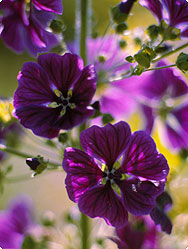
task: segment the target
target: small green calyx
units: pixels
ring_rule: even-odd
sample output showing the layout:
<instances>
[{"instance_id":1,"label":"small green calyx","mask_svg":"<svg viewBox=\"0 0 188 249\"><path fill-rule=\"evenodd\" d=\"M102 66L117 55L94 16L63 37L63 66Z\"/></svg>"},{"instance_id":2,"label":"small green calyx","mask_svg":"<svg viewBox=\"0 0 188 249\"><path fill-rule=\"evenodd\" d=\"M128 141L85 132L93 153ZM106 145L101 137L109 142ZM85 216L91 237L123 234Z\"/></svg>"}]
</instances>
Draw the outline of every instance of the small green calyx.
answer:
<instances>
[{"instance_id":1,"label":"small green calyx","mask_svg":"<svg viewBox=\"0 0 188 249\"><path fill-rule=\"evenodd\" d=\"M104 63L106 60L105 56L102 55L98 57L99 64L100 63Z\"/></svg>"},{"instance_id":2,"label":"small green calyx","mask_svg":"<svg viewBox=\"0 0 188 249\"><path fill-rule=\"evenodd\" d=\"M123 22L127 19L128 15L124 13L121 12L118 4L117 6L115 6L111 8L111 12L112 20L115 22L113 23L119 24Z\"/></svg>"},{"instance_id":3,"label":"small green calyx","mask_svg":"<svg viewBox=\"0 0 188 249\"><path fill-rule=\"evenodd\" d=\"M162 20L159 27L159 32L162 37L164 41L169 40L174 40L179 38L181 30L175 27L172 27L167 24L164 20Z\"/></svg>"},{"instance_id":4,"label":"small green calyx","mask_svg":"<svg viewBox=\"0 0 188 249\"><path fill-rule=\"evenodd\" d=\"M160 29L159 26L155 25L151 25L147 28L146 33L148 34L152 41L154 41L158 38Z\"/></svg>"},{"instance_id":5,"label":"small green calyx","mask_svg":"<svg viewBox=\"0 0 188 249\"><path fill-rule=\"evenodd\" d=\"M155 51L151 48L147 46L144 46L143 49L141 49L138 53L134 55L134 59L136 60L139 65L145 68L149 68L150 66L151 61L156 57L156 55Z\"/></svg>"},{"instance_id":6,"label":"small green calyx","mask_svg":"<svg viewBox=\"0 0 188 249\"><path fill-rule=\"evenodd\" d=\"M35 176L42 173L47 167L48 162L43 160L45 159L42 156L38 155L36 157L32 158L28 158L26 159L26 163L30 168L32 170L35 172L33 176Z\"/></svg>"},{"instance_id":7,"label":"small green calyx","mask_svg":"<svg viewBox=\"0 0 188 249\"><path fill-rule=\"evenodd\" d=\"M177 58L176 63L176 64L179 69L184 72L184 71L188 71L188 54L187 54L183 52L182 53L181 52Z\"/></svg>"}]
</instances>

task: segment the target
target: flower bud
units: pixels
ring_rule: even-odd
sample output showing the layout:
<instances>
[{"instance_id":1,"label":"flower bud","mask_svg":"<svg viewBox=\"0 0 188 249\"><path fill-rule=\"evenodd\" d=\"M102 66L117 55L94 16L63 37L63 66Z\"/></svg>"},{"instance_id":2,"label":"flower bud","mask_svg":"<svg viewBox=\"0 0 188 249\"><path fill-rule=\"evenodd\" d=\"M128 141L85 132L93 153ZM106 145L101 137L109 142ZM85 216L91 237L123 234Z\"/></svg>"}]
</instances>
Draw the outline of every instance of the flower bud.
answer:
<instances>
[{"instance_id":1,"label":"flower bud","mask_svg":"<svg viewBox=\"0 0 188 249\"><path fill-rule=\"evenodd\" d=\"M119 24L118 24L115 29L116 33L119 34L123 34L125 30L129 29L128 28L128 25L124 22Z\"/></svg>"},{"instance_id":2,"label":"flower bud","mask_svg":"<svg viewBox=\"0 0 188 249\"><path fill-rule=\"evenodd\" d=\"M47 162L44 161L43 157L39 156L32 158L28 158L26 159L26 163L30 168L31 170L35 171L35 172L34 176L35 175L42 173L45 170L47 166Z\"/></svg>"},{"instance_id":3,"label":"flower bud","mask_svg":"<svg viewBox=\"0 0 188 249\"><path fill-rule=\"evenodd\" d=\"M111 9L111 12L112 18L115 23L119 24L125 21L130 13L130 12L132 8L135 1L136 3L136 0L125 0L123 1L119 4L115 6Z\"/></svg>"},{"instance_id":4,"label":"flower bud","mask_svg":"<svg viewBox=\"0 0 188 249\"><path fill-rule=\"evenodd\" d=\"M182 52L182 54L181 52L177 58L176 63L176 64L179 69L183 71L188 71L188 54Z\"/></svg>"},{"instance_id":5,"label":"flower bud","mask_svg":"<svg viewBox=\"0 0 188 249\"><path fill-rule=\"evenodd\" d=\"M130 12L133 6L134 2L138 1L136 0L125 0L123 1L119 4L119 6L120 12L125 14L129 15Z\"/></svg>"}]
</instances>

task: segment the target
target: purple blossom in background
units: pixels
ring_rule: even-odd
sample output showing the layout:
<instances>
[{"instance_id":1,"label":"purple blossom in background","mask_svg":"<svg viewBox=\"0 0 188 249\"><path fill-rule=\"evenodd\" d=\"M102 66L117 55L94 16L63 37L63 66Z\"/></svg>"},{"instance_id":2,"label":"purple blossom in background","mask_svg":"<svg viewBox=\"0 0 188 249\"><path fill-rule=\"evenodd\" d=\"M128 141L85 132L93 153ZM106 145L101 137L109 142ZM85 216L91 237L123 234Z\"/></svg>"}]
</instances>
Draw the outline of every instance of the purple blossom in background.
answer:
<instances>
[{"instance_id":1,"label":"purple blossom in background","mask_svg":"<svg viewBox=\"0 0 188 249\"><path fill-rule=\"evenodd\" d=\"M52 0L48 1L40 0L31 0L29 4L24 0L14 0L16 1L8 0L2 0L0 3L0 8L3 12L3 14L0 18L0 36L6 45L10 48L17 53L22 53L25 49L32 55L36 56L38 52L42 52L49 51L53 47L58 44L58 40L56 36L51 32L47 31L48 23L54 18L54 14L62 14L63 9L61 0Z\"/></svg>"},{"instance_id":2,"label":"purple blossom in background","mask_svg":"<svg viewBox=\"0 0 188 249\"><path fill-rule=\"evenodd\" d=\"M171 68L165 68L167 69L157 70L151 73L148 73L144 78L143 84L140 88L140 93L144 98L145 103L142 108L146 122L146 131L150 134L152 131L155 123L160 119L162 124L161 136L163 141L167 142L172 148L177 149L188 148L188 104L186 99L188 92L188 88L185 80L180 76L179 72ZM162 61L155 66L166 66L166 62Z\"/></svg>"},{"instance_id":3,"label":"purple blossom in background","mask_svg":"<svg viewBox=\"0 0 188 249\"><path fill-rule=\"evenodd\" d=\"M130 223L129 221L123 228L116 228L116 232L117 236L116 238L109 238L117 244L118 248L119 249L159 249L158 237L157 233L157 229L154 222L147 216L140 216L133 218Z\"/></svg>"},{"instance_id":4,"label":"purple blossom in background","mask_svg":"<svg viewBox=\"0 0 188 249\"><path fill-rule=\"evenodd\" d=\"M169 234L171 233L172 229L172 224L170 219L169 218L166 214L171 208L173 203L171 198L169 194L167 192L163 192L162 194L158 196L156 200L156 204L153 210L151 211L150 215L151 217L155 223L155 224L159 225L161 230Z\"/></svg>"},{"instance_id":5,"label":"purple blossom in background","mask_svg":"<svg viewBox=\"0 0 188 249\"><path fill-rule=\"evenodd\" d=\"M21 135L22 131L21 127L20 126L17 122L14 121L7 125L3 124L0 120L0 144L5 144L9 146L15 147L18 143L18 137ZM0 162L5 159L7 154L5 152L1 151L0 152Z\"/></svg>"},{"instance_id":6,"label":"purple blossom in background","mask_svg":"<svg viewBox=\"0 0 188 249\"><path fill-rule=\"evenodd\" d=\"M19 85L14 96L14 100L15 114L23 126L32 130L37 135L49 138L53 138L56 137L61 129L70 129L80 124L94 113L94 110L89 105L95 92L97 78L93 64L85 67L84 68L82 59L75 54L66 53L65 55L61 56L54 53L40 55L38 58L38 63L30 62L24 64L21 71L18 76L18 81Z\"/></svg>"},{"instance_id":7,"label":"purple blossom in background","mask_svg":"<svg viewBox=\"0 0 188 249\"><path fill-rule=\"evenodd\" d=\"M96 97L95 99L100 101L100 109L102 113L110 113L113 117L118 118L122 117L131 113L135 110L136 103L130 95L129 93L136 89L134 85L136 77L131 77L131 79L122 80L114 81L111 79L118 77L121 73L125 73L129 68L129 64L124 60L127 55L126 50L120 48L117 36L110 35L103 38L100 37L95 39L87 38L87 60L89 64L94 64L98 76ZM73 51L79 50L73 46L75 45L69 44L69 50ZM122 91L121 85L123 85L125 90Z\"/></svg>"},{"instance_id":8,"label":"purple blossom in background","mask_svg":"<svg viewBox=\"0 0 188 249\"><path fill-rule=\"evenodd\" d=\"M97 126L93 126L81 132L80 139L81 144L85 152L75 148L66 148L64 154L63 167L67 174L65 181L66 186L69 197L72 201L77 202L81 212L93 218L98 217L104 218L107 223L113 226L122 227L127 223L128 215L127 211L137 216L142 215L149 214L154 207L157 196L163 192L166 179L169 170L167 162L163 155L158 153L153 139L143 131L137 131L132 134L129 125L122 121L114 125L109 124L102 128ZM123 156L120 167L116 161Z\"/></svg>"},{"instance_id":9,"label":"purple blossom in background","mask_svg":"<svg viewBox=\"0 0 188 249\"><path fill-rule=\"evenodd\" d=\"M4 249L16 249L21 248L22 243L24 239L24 235L28 232L29 228L34 224L32 220L30 199L29 201L27 198L20 198L11 203L7 210L3 211L0 212L0 246Z\"/></svg>"},{"instance_id":10,"label":"purple blossom in background","mask_svg":"<svg viewBox=\"0 0 188 249\"><path fill-rule=\"evenodd\" d=\"M185 30L187 30L188 16L188 4L187 0L160 0L162 1L156 0L140 0L140 4L147 8L152 12L159 22L163 21L161 20L166 20L169 25L173 27L178 27L182 28L181 25L186 25L186 29L181 31L181 36L188 37L187 31L186 33ZM167 15L166 17L165 10L167 11Z\"/></svg>"}]
</instances>

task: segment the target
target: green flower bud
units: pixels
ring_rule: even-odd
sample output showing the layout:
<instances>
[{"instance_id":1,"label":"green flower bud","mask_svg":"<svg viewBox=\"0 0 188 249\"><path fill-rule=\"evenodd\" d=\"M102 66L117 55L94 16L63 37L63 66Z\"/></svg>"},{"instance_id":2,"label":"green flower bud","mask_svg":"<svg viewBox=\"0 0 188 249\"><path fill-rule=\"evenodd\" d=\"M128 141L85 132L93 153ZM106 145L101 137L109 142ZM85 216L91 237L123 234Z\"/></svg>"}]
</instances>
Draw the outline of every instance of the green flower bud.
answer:
<instances>
[{"instance_id":1,"label":"green flower bud","mask_svg":"<svg viewBox=\"0 0 188 249\"><path fill-rule=\"evenodd\" d=\"M32 158L28 158L26 159L26 163L30 168L30 169L34 171L36 173L33 175L37 175L40 174L45 170L47 166L47 162L44 161L44 158L39 155L36 157Z\"/></svg>"},{"instance_id":2,"label":"green flower bud","mask_svg":"<svg viewBox=\"0 0 188 249\"><path fill-rule=\"evenodd\" d=\"M182 53L181 52L177 58L176 63L176 64L179 69L183 71L188 71L188 54L187 54L183 52Z\"/></svg>"},{"instance_id":3,"label":"green flower bud","mask_svg":"<svg viewBox=\"0 0 188 249\"><path fill-rule=\"evenodd\" d=\"M118 5L111 8L111 13L112 19L115 23L119 24L125 21L126 20L128 15L126 13L122 13L120 10L119 6Z\"/></svg>"},{"instance_id":4,"label":"green flower bud","mask_svg":"<svg viewBox=\"0 0 188 249\"><path fill-rule=\"evenodd\" d=\"M151 39L152 41L153 39L153 41L157 39L159 34L159 27L156 25L152 25L148 27L146 31L149 36Z\"/></svg>"},{"instance_id":5,"label":"green flower bud","mask_svg":"<svg viewBox=\"0 0 188 249\"><path fill-rule=\"evenodd\" d=\"M50 22L50 27L54 33L60 33L64 30L64 26L62 22L62 21L54 19L55 20L52 20L51 24Z\"/></svg>"},{"instance_id":6,"label":"green flower bud","mask_svg":"<svg viewBox=\"0 0 188 249\"><path fill-rule=\"evenodd\" d=\"M129 29L128 28L128 25L124 22L121 23L117 25L116 24L115 30L117 34L123 34L125 30Z\"/></svg>"},{"instance_id":7,"label":"green flower bud","mask_svg":"<svg viewBox=\"0 0 188 249\"><path fill-rule=\"evenodd\" d=\"M105 113L107 114L103 114L102 117L102 122L104 125L113 121L114 119L111 114Z\"/></svg>"},{"instance_id":8,"label":"green flower bud","mask_svg":"<svg viewBox=\"0 0 188 249\"><path fill-rule=\"evenodd\" d=\"M135 61L133 57L131 56L127 56L125 59L130 63L134 63Z\"/></svg>"}]
</instances>

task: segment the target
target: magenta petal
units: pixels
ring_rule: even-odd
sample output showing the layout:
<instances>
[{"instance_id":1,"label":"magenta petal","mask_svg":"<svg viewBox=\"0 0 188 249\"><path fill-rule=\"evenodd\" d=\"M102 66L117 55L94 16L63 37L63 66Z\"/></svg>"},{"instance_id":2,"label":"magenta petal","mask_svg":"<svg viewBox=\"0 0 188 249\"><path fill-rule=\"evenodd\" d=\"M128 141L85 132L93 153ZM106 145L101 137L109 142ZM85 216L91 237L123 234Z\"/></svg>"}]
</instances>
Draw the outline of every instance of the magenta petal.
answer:
<instances>
[{"instance_id":1,"label":"magenta petal","mask_svg":"<svg viewBox=\"0 0 188 249\"><path fill-rule=\"evenodd\" d=\"M146 133L142 131L137 131L139 132L135 132L132 136L131 141L129 146L125 152L121 166L122 171L135 176L142 177L153 180L161 180L166 178L168 173L169 169L167 162L165 158L162 154L158 153L156 149L156 146L152 138Z\"/></svg>"},{"instance_id":2,"label":"magenta petal","mask_svg":"<svg viewBox=\"0 0 188 249\"><path fill-rule=\"evenodd\" d=\"M72 100L75 104L81 108L87 106L90 102L96 90L97 75L95 71L95 69L93 65L89 65L83 69L81 74L78 80L76 81L74 86L73 87L73 94Z\"/></svg>"},{"instance_id":3,"label":"magenta petal","mask_svg":"<svg viewBox=\"0 0 188 249\"><path fill-rule=\"evenodd\" d=\"M49 53L51 54L44 54L39 56L38 59L38 63L47 71L50 78L50 79L56 88L60 90L66 96L68 90L72 87L75 82L80 76L81 72L83 68L83 63L82 59L78 56L74 54L66 53L65 55L61 56L57 54L53 53Z\"/></svg>"},{"instance_id":4,"label":"magenta petal","mask_svg":"<svg viewBox=\"0 0 188 249\"><path fill-rule=\"evenodd\" d=\"M140 0L140 2L139 0L140 4L150 10L157 18L159 22L161 21L163 17L163 12L162 14L163 8L161 2L158 0Z\"/></svg>"},{"instance_id":5,"label":"magenta petal","mask_svg":"<svg viewBox=\"0 0 188 249\"><path fill-rule=\"evenodd\" d=\"M161 182L157 183L155 186L152 182L146 181L141 182L139 179L127 179L129 180L119 181L118 186L120 187L122 195L123 202L127 210L134 215L144 215L149 214L154 207L155 207L155 203L157 196L161 194L163 192L165 183Z\"/></svg>"},{"instance_id":6,"label":"magenta petal","mask_svg":"<svg viewBox=\"0 0 188 249\"><path fill-rule=\"evenodd\" d=\"M141 105L141 108L143 112L145 121L145 125L144 129L148 134L152 134L151 133L153 129L154 123L154 117L155 119L153 111L154 110L150 107L145 105Z\"/></svg>"},{"instance_id":7,"label":"magenta petal","mask_svg":"<svg viewBox=\"0 0 188 249\"><path fill-rule=\"evenodd\" d=\"M67 172L67 176L65 182L68 194L70 199L75 202L78 202L80 196L88 190L88 188L95 186L102 177L102 172L98 166L97 162L94 159L84 152L78 149L72 148L70 147L65 149L63 163L63 167L66 172Z\"/></svg>"},{"instance_id":8,"label":"magenta petal","mask_svg":"<svg viewBox=\"0 0 188 249\"><path fill-rule=\"evenodd\" d=\"M80 139L81 144L85 151L92 156L93 156L99 160L100 160L108 165L109 170L111 170L115 162L121 155L128 145L130 139L131 133L129 125L125 122L122 121L114 125L110 124L108 124L102 128L101 127L93 126L85 131L81 132Z\"/></svg>"},{"instance_id":9,"label":"magenta petal","mask_svg":"<svg viewBox=\"0 0 188 249\"><path fill-rule=\"evenodd\" d=\"M147 76L144 80L143 85L141 85L141 90L142 94L150 99L154 99L161 100L161 98L165 96L163 95L168 95L173 98L177 97L182 96L188 93L188 88L186 82L180 75L178 71L171 68L166 68L161 70L157 70L151 73L148 73L148 78ZM167 65L164 61L161 61L155 65L158 67L164 66L168 66Z\"/></svg>"},{"instance_id":10,"label":"magenta petal","mask_svg":"<svg viewBox=\"0 0 188 249\"><path fill-rule=\"evenodd\" d=\"M61 0L32 0L33 4L38 8L42 10L47 11L58 14L62 14L63 9L62 2Z\"/></svg>"},{"instance_id":11,"label":"magenta petal","mask_svg":"<svg viewBox=\"0 0 188 249\"><path fill-rule=\"evenodd\" d=\"M166 133L167 138L169 142L169 144L172 148L177 149L188 148L188 134L184 132L182 128L178 129L180 130L175 129L166 123L164 128Z\"/></svg>"},{"instance_id":12,"label":"magenta petal","mask_svg":"<svg viewBox=\"0 0 188 249\"><path fill-rule=\"evenodd\" d=\"M24 26L20 18L15 14L7 17L4 17L2 20L3 29L0 37L4 40L5 44L16 52L19 53L23 52L24 48L23 36L24 30Z\"/></svg>"},{"instance_id":13,"label":"magenta petal","mask_svg":"<svg viewBox=\"0 0 188 249\"><path fill-rule=\"evenodd\" d=\"M183 30L182 31L180 35L182 37L188 37L188 27Z\"/></svg>"},{"instance_id":14,"label":"magenta petal","mask_svg":"<svg viewBox=\"0 0 188 249\"><path fill-rule=\"evenodd\" d=\"M37 105L29 105L31 106L20 107L16 109L15 113L18 118L23 126L32 130L34 134L40 136L48 138L53 138L57 136L59 132L59 129L53 127L54 122L57 120L59 113L55 110L58 109L48 108L43 106Z\"/></svg>"},{"instance_id":15,"label":"magenta petal","mask_svg":"<svg viewBox=\"0 0 188 249\"><path fill-rule=\"evenodd\" d=\"M106 185L100 185L92 188L86 192L80 197L78 205L79 205L80 211L92 218L99 217L104 218L107 223L108 224L117 227L122 227L127 223L128 215L128 214L125 208L122 203L121 198L112 190L111 186L107 183Z\"/></svg>"},{"instance_id":16,"label":"magenta petal","mask_svg":"<svg viewBox=\"0 0 188 249\"><path fill-rule=\"evenodd\" d=\"M50 83L47 74L41 66L36 63L32 62L28 62L23 64L23 66L21 71L18 76L19 87L18 88L15 93L14 98L14 107L24 106L34 104L42 104L52 102L54 94L50 87Z\"/></svg>"},{"instance_id":17,"label":"magenta petal","mask_svg":"<svg viewBox=\"0 0 188 249\"><path fill-rule=\"evenodd\" d=\"M171 26L175 26L182 23L187 23L188 21L188 5L186 0L162 0L162 4L164 5L168 12L169 16L169 23Z\"/></svg>"},{"instance_id":18,"label":"magenta petal","mask_svg":"<svg viewBox=\"0 0 188 249\"><path fill-rule=\"evenodd\" d=\"M76 126L80 124L90 117L94 114L94 109L90 107L85 107L87 108L80 109L76 107L77 108L72 109L68 108L68 109L63 117L57 117L55 121L54 119L54 126L59 129L67 129L65 130L71 129L75 126Z\"/></svg>"}]
</instances>

